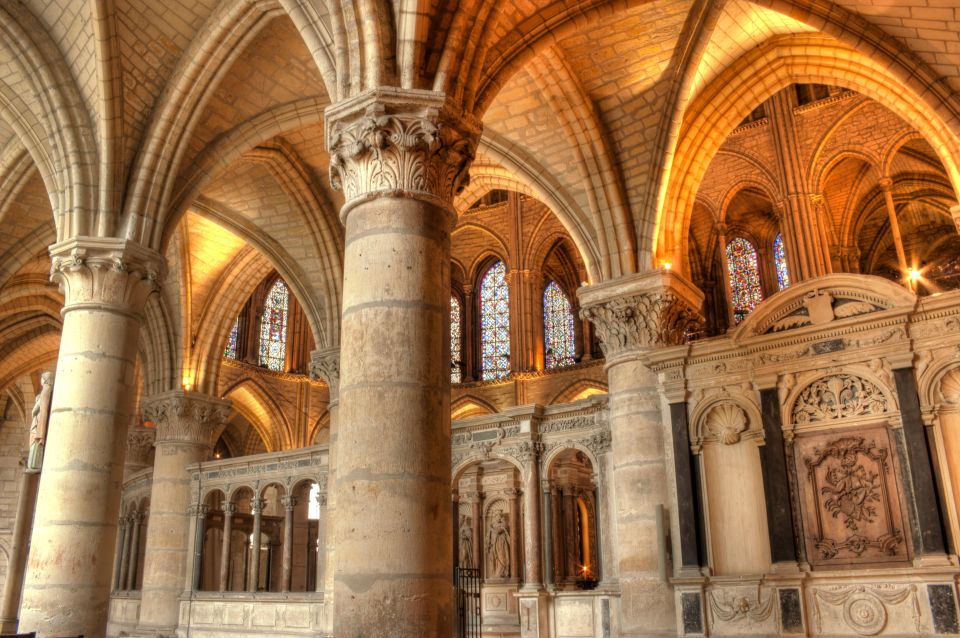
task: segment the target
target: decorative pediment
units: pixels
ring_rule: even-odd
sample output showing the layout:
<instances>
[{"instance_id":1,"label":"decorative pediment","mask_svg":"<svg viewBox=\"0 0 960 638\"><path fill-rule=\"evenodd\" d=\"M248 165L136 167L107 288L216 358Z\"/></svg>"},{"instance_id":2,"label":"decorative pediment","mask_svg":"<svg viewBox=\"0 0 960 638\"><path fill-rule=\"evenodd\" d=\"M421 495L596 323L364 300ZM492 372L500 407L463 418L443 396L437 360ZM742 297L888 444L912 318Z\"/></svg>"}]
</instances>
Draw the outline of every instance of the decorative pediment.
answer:
<instances>
[{"instance_id":1,"label":"decorative pediment","mask_svg":"<svg viewBox=\"0 0 960 638\"><path fill-rule=\"evenodd\" d=\"M778 293L767 300L742 322L736 333L736 340L811 326L825 326L833 322L898 308L912 309L916 303L916 296L905 288L891 281L879 277L862 275L837 274L822 277L803 282Z\"/></svg>"}]
</instances>

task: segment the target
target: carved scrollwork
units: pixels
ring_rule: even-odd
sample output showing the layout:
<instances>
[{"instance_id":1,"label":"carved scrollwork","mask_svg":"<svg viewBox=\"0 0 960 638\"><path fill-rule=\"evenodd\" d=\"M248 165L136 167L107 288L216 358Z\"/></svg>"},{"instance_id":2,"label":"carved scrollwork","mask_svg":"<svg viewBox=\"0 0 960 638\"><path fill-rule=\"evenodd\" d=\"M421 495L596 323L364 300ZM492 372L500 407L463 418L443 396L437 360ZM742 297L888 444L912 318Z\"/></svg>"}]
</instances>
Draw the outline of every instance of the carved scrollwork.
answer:
<instances>
[{"instance_id":1,"label":"carved scrollwork","mask_svg":"<svg viewBox=\"0 0 960 638\"><path fill-rule=\"evenodd\" d=\"M468 168L473 159L479 135L479 126L461 115L454 115L446 109L440 96L427 96L422 94L394 97L374 96L345 113L334 113L328 126L327 147L330 154L330 179L334 189L343 190L346 200L345 211L354 203L373 196L401 193L405 196L426 200L451 210L453 198L468 184Z\"/></svg>"},{"instance_id":2,"label":"carved scrollwork","mask_svg":"<svg viewBox=\"0 0 960 638\"><path fill-rule=\"evenodd\" d=\"M868 380L858 376L847 374L837 374L816 381L803 390L797 398L792 409L793 422L797 424L805 424L853 417L884 414L890 410L888 399L877 386Z\"/></svg>"},{"instance_id":3,"label":"carved scrollwork","mask_svg":"<svg viewBox=\"0 0 960 638\"><path fill-rule=\"evenodd\" d=\"M600 338L604 354L608 357L630 350L683 344L688 335L699 330L703 320L700 314L685 299L670 291L658 291L615 298L607 302L587 307L581 309L580 316L594 324Z\"/></svg>"}]
</instances>

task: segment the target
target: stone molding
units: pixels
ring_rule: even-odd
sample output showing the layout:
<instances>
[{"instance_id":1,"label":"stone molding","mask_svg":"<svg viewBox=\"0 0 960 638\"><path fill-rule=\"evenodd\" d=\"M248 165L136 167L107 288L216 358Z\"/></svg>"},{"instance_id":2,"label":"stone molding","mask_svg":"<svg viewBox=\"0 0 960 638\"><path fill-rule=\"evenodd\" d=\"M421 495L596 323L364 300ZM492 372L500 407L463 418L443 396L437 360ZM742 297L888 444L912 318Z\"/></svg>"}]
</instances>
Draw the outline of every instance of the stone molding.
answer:
<instances>
[{"instance_id":1,"label":"stone molding","mask_svg":"<svg viewBox=\"0 0 960 638\"><path fill-rule=\"evenodd\" d=\"M150 294L159 290L160 283L166 271L165 258L158 253L127 240L107 238L79 237L50 246L51 264L50 278L59 288L64 297L64 311L79 308L96 307L140 316Z\"/></svg>"},{"instance_id":2,"label":"stone molding","mask_svg":"<svg viewBox=\"0 0 960 638\"><path fill-rule=\"evenodd\" d=\"M159 446L165 443L191 444L212 447L229 417L231 402L204 394L182 391L173 391L146 399L143 411L145 419L155 422L156 434L155 446Z\"/></svg>"},{"instance_id":3,"label":"stone molding","mask_svg":"<svg viewBox=\"0 0 960 638\"><path fill-rule=\"evenodd\" d=\"M330 158L330 180L334 188L343 191L346 201L340 213L344 221L350 209L359 203L380 197L393 196L423 200L448 210L454 216L453 199L469 182L468 169L474 157L481 127L475 119L452 108L443 94L430 91L381 88L328 108L326 114L326 143Z\"/></svg>"},{"instance_id":4,"label":"stone molding","mask_svg":"<svg viewBox=\"0 0 960 638\"><path fill-rule=\"evenodd\" d=\"M328 386L331 403L338 399L340 368L340 351L338 347L321 350L315 350L311 352L310 375L312 379L325 381Z\"/></svg>"},{"instance_id":5,"label":"stone molding","mask_svg":"<svg viewBox=\"0 0 960 638\"><path fill-rule=\"evenodd\" d=\"M670 271L653 271L601 284L581 288L578 292L581 304L580 316L593 324L598 334L605 357L609 360L624 354L643 352L650 349L679 345L686 341L688 334L698 331L703 321L699 311L704 296L696 288Z\"/></svg>"}]
</instances>

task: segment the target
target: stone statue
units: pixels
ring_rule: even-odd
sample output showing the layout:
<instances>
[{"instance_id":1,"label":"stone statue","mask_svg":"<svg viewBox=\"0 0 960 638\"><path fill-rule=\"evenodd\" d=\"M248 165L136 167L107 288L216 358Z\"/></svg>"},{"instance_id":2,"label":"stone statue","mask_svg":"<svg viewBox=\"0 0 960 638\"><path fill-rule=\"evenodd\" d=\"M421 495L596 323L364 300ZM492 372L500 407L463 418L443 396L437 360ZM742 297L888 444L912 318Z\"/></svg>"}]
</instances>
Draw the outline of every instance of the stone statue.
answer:
<instances>
[{"instance_id":1,"label":"stone statue","mask_svg":"<svg viewBox=\"0 0 960 638\"><path fill-rule=\"evenodd\" d=\"M25 471L31 473L39 473L42 466L46 434L49 420L53 378L52 372L44 372L41 376L41 392L36 396L32 414L30 433L29 451Z\"/></svg>"},{"instance_id":2,"label":"stone statue","mask_svg":"<svg viewBox=\"0 0 960 638\"><path fill-rule=\"evenodd\" d=\"M467 516L462 516L459 532L459 566L465 568L473 568L473 533L471 517Z\"/></svg>"},{"instance_id":3,"label":"stone statue","mask_svg":"<svg viewBox=\"0 0 960 638\"><path fill-rule=\"evenodd\" d=\"M490 576L494 578L510 578L510 533L505 514L501 512L491 525L488 531L486 549L488 563L490 567Z\"/></svg>"}]
</instances>

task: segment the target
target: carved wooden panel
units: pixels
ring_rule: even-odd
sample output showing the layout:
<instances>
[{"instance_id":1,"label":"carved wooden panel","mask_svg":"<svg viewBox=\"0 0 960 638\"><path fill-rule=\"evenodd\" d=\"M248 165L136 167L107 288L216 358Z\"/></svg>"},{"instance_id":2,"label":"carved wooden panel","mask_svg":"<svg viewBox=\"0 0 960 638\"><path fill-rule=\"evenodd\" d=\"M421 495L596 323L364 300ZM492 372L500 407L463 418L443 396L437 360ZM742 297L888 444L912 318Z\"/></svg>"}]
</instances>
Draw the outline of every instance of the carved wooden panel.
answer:
<instances>
[{"instance_id":1,"label":"carved wooden panel","mask_svg":"<svg viewBox=\"0 0 960 638\"><path fill-rule=\"evenodd\" d=\"M910 555L905 535L907 527L900 506L900 481L895 449L886 426L873 427L797 436L794 447L801 501L802 521L808 559L812 566L828 566L884 564L907 561Z\"/></svg>"}]
</instances>

